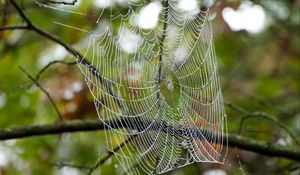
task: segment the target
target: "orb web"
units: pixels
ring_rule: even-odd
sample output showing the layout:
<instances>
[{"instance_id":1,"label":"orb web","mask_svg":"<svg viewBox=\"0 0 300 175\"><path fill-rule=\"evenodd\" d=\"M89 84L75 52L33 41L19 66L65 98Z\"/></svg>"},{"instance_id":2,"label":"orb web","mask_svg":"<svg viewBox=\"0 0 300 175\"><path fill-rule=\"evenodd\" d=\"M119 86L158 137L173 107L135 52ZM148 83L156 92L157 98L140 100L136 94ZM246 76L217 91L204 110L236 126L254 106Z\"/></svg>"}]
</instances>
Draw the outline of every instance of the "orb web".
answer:
<instances>
[{"instance_id":1,"label":"orb web","mask_svg":"<svg viewBox=\"0 0 300 175\"><path fill-rule=\"evenodd\" d=\"M99 118L105 125L105 133L107 149L113 152L121 166L123 172L127 174L159 174L196 162L203 162L222 163L225 158L227 147L226 128L226 118L217 68L216 54L214 48L209 9L200 9L201 4L195 0L196 5L190 6L184 4L183 0L164 0L160 1L125 1L126 10L120 10L116 12L104 4L104 8L100 10L96 23L103 25L99 30L89 33L89 39L84 59L89 61L78 60L79 67L83 74L89 89L94 98L95 107ZM105 15L109 15L109 21L102 20ZM75 13L69 9L65 12ZM117 146L121 149L114 151ZM115 2L106 0L111 4Z\"/></svg>"}]
</instances>

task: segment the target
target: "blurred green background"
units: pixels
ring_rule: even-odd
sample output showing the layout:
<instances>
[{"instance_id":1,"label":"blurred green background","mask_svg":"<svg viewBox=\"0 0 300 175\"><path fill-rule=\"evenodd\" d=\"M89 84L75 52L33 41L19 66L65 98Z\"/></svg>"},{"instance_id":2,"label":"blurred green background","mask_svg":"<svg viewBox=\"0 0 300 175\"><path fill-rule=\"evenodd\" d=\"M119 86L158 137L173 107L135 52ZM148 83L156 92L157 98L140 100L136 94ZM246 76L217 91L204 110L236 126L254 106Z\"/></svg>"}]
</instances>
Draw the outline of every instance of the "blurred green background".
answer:
<instances>
[{"instance_id":1,"label":"blurred green background","mask_svg":"<svg viewBox=\"0 0 300 175\"><path fill-rule=\"evenodd\" d=\"M265 112L277 118L280 122L288 127L296 136L300 136L300 29L299 16L300 0L266 0L244 1L232 0L230 1L219 1L213 5L211 15L213 19L214 40L216 52L218 59L219 72L228 119L228 129L230 133L237 133L242 114L230 108L228 104L233 104L249 111ZM75 61L62 47L42 37L31 31L14 30L0 33L0 129L5 128L35 124L44 124L57 121L57 115L47 97L36 86L28 87L32 82L19 70L20 65L32 75L37 74L42 67L54 60L63 60L69 62ZM68 163L74 165L93 166L98 159L106 155L104 131L99 132L64 134L57 136L47 136L5 141L0 142L0 175L31 174L44 174L75 175L86 174L87 169L58 165L62 163ZM92 98L87 89L82 75L76 65L72 66L61 64L56 64L43 73L40 81L43 86L51 94L63 116L67 120L80 120L97 119ZM61 23L79 27L85 30L90 31L98 27L96 23L88 21L95 21L102 1L82 1L77 5L68 9L86 13L86 15L79 15L51 9L40 7L32 0L17 1L28 16L36 25L59 37L63 41L77 48L83 53L87 37L87 33L69 29L56 23ZM182 175L200 174L209 175L213 173L218 175L251 174L300 174L299 164L285 159L265 157L258 154L230 148L227 157L226 162L222 165L203 163L195 164L173 171L167 174ZM241 135L268 142L271 144L276 143L299 150L287 133L271 122L262 118L252 118L245 121ZM8 1L2 0L0 4L0 26L11 26L25 24ZM117 174L114 156L93 174ZM122 1L114 1L111 7L112 11L118 12L127 8L118 4Z\"/></svg>"}]
</instances>

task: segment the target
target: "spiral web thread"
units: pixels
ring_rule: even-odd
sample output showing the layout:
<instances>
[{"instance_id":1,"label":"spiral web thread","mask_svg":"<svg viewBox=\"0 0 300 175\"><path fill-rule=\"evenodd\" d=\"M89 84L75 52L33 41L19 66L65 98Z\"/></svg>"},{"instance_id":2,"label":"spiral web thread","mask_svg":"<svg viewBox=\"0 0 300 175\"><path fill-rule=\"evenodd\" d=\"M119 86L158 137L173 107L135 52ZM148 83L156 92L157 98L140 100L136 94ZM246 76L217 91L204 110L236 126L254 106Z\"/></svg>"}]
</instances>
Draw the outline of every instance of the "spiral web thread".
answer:
<instances>
[{"instance_id":1,"label":"spiral web thread","mask_svg":"<svg viewBox=\"0 0 300 175\"><path fill-rule=\"evenodd\" d=\"M89 60L90 64L78 60L79 67L93 96L99 118L105 125L105 130L107 149L113 151L125 174L143 174L162 173L196 162L224 163L227 147L227 139L225 135L227 129L222 96L218 76L215 50L214 49L212 32L208 9L201 11L199 7L191 10L181 9L179 5L181 0L157 1L127 2L128 10L125 14L111 15L110 21L106 28L102 30L101 34L90 35L85 58ZM144 29L137 25L134 18L149 5L157 5L161 8L158 17L158 22L155 27ZM130 35L137 44L135 48L131 50L121 45L123 35ZM118 30L112 25L115 20L120 22ZM102 15L106 9L103 9L96 23L101 22ZM114 152L115 147L121 148ZM123 144L129 138L130 142Z\"/></svg>"}]
</instances>

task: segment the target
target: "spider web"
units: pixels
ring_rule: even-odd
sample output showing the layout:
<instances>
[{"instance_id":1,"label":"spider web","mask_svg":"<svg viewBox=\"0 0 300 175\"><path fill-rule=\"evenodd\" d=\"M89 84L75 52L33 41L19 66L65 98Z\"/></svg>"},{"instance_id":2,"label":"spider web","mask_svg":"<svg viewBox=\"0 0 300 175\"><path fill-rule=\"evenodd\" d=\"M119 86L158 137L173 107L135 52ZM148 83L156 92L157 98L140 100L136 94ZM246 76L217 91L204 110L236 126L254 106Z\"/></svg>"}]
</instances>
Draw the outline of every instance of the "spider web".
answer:
<instances>
[{"instance_id":1,"label":"spider web","mask_svg":"<svg viewBox=\"0 0 300 175\"><path fill-rule=\"evenodd\" d=\"M225 136L227 129L223 101L218 77L216 57L214 48L211 24L208 9L199 9L200 3L194 8L181 8L182 0L164 0L151 2L143 1L125 1L128 9L125 13L121 12L117 15L112 14L112 10L108 8L101 9L96 23L100 22L107 10L111 17L107 25L95 34L90 34L87 48L84 58L89 60L90 64L78 59L78 65L94 98L94 102L100 119L105 125L105 130L107 149L114 153L125 173L130 174L147 174L162 173L196 162L205 162L220 163L224 161L227 148L227 140ZM152 26L142 25L137 22L143 11L147 11L148 6L156 6L158 11L156 24ZM61 10L70 13L80 13L47 5L36 1L41 6ZM121 148L114 152L115 147ZM119 23L118 28L113 25ZM152 16L156 15L154 10Z\"/></svg>"}]
</instances>

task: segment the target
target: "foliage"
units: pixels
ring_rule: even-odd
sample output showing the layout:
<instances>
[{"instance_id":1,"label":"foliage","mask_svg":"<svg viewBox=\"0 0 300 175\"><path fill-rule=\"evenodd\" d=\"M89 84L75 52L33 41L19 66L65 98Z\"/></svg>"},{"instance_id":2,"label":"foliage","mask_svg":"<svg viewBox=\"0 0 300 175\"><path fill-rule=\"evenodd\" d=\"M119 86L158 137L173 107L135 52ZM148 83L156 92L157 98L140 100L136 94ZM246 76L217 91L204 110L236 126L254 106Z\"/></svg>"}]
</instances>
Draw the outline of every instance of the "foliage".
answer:
<instances>
[{"instance_id":1,"label":"foliage","mask_svg":"<svg viewBox=\"0 0 300 175\"><path fill-rule=\"evenodd\" d=\"M265 11L267 18L267 24L261 32L253 34L246 31L232 31L222 17L222 10L227 7L238 8L241 2L237 1L223 2L213 7L216 14L214 21L214 35L216 51L218 58L220 76L225 102L239 106L248 111L260 111L265 112L288 127L294 135L300 135L300 87L299 76L300 72L299 1L271 1L255 0L254 3L259 4ZM25 30L8 30L0 33L0 128L48 123L57 121L58 117L53 107L43 92L35 86L27 87L33 82L19 69L20 65L32 75L36 75L50 60L62 59L68 62L74 61L73 57L56 44L38 35L34 32ZM81 174L86 173L87 169L58 165L62 163L68 163L74 165L93 166L98 158L103 158L107 154L103 146L105 142L104 132L64 134L57 136L35 137L26 139L14 140L0 142L0 174L8 175L19 174L66 174L70 172ZM84 120L97 118L92 99L86 89L85 85L78 83L84 81L76 66L60 64L54 64L42 74L40 81L55 101L65 120ZM68 23L86 30L90 30L100 26L94 23L86 21L94 21L98 12L92 1L81 2L78 11L85 11L87 15L81 16L38 7L32 0L19 1L24 11L33 23L61 39L66 43L77 46L83 54L85 49L80 44L85 43L85 33L77 30L65 30L64 26L54 24L53 20L60 19L56 22ZM222 169L229 174L296 174L300 172L299 167L295 162L279 158L272 158L232 148L228 151L227 161L222 165L201 163L176 170L170 174L200 174L209 169ZM293 149L298 149L290 135L273 122L264 118L252 118L245 120L241 134L253 138L266 141L271 144L275 143L282 144ZM0 1L0 8L1 26L11 26L25 24L8 1ZM238 131L243 114L228 105L226 109L228 120L229 132L234 133ZM100 167L94 174L118 174L115 165L115 160L113 156ZM288 14L285 18L280 15L282 9ZM123 11L121 7L113 7L113 11ZM118 26L118 20L113 25Z\"/></svg>"}]
</instances>

